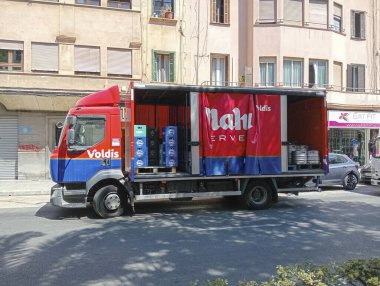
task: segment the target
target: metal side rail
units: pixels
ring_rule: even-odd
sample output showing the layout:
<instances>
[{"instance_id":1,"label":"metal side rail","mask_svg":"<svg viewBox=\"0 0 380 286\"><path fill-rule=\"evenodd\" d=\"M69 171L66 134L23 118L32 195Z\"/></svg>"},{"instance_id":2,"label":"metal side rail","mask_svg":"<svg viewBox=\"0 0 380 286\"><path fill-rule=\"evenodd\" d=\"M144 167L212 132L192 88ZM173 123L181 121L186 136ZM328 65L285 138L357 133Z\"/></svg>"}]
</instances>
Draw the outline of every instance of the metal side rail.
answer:
<instances>
[{"instance_id":1,"label":"metal side rail","mask_svg":"<svg viewBox=\"0 0 380 286\"><path fill-rule=\"evenodd\" d=\"M241 195L241 191L227 191L223 192L212 192L192 193L179 193L161 194L141 195L136 195L135 198L136 201L148 200L159 199L183 198L202 197L206 197L227 196L237 196Z\"/></svg>"},{"instance_id":2,"label":"metal side rail","mask_svg":"<svg viewBox=\"0 0 380 286\"><path fill-rule=\"evenodd\" d=\"M321 192L321 188L317 187L295 187L293 188L278 188L277 191L279 193L290 193L307 192Z\"/></svg>"}]
</instances>

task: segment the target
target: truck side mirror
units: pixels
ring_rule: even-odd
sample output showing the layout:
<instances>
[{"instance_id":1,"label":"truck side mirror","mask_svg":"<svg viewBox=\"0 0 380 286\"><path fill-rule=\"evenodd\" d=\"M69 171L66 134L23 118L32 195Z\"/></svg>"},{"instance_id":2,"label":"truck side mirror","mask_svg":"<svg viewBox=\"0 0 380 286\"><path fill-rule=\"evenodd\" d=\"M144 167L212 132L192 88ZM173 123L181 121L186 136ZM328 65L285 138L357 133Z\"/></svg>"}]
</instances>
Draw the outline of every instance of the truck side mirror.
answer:
<instances>
[{"instance_id":1,"label":"truck side mirror","mask_svg":"<svg viewBox=\"0 0 380 286\"><path fill-rule=\"evenodd\" d=\"M57 148L59 141L63 128L63 124L62 122L58 122L57 124L56 122L55 129L55 145Z\"/></svg>"},{"instance_id":2,"label":"truck side mirror","mask_svg":"<svg viewBox=\"0 0 380 286\"><path fill-rule=\"evenodd\" d=\"M68 119L68 124L69 128L72 128L76 123L77 117L75 116L69 116Z\"/></svg>"},{"instance_id":3,"label":"truck side mirror","mask_svg":"<svg viewBox=\"0 0 380 286\"><path fill-rule=\"evenodd\" d=\"M67 133L66 142L67 142L67 146L69 147L73 145L74 145L75 141L74 138L75 134L75 130L73 129L69 129Z\"/></svg>"}]
</instances>

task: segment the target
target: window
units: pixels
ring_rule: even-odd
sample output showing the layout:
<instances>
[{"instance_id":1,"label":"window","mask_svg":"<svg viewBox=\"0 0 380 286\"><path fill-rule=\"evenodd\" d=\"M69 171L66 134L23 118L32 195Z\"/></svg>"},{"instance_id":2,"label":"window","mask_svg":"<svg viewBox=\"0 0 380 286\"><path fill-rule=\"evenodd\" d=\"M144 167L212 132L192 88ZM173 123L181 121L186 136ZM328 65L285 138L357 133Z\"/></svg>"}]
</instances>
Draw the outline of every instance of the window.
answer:
<instances>
[{"instance_id":1,"label":"window","mask_svg":"<svg viewBox=\"0 0 380 286\"><path fill-rule=\"evenodd\" d=\"M352 64L348 65L347 74L347 91L362 92L366 91L365 90L365 65Z\"/></svg>"},{"instance_id":2,"label":"window","mask_svg":"<svg viewBox=\"0 0 380 286\"><path fill-rule=\"evenodd\" d=\"M131 0L108 0L108 4L107 2L108 7L123 8L127 9L131 9Z\"/></svg>"},{"instance_id":3,"label":"window","mask_svg":"<svg viewBox=\"0 0 380 286\"><path fill-rule=\"evenodd\" d=\"M336 62L334 62L333 71L333 81L334 89L337 90L342 90L342 85L343 87L342 80L342 63Z\"/></svg>"},{"instance_id":4,"label":"window","mask_svg":"<svg viewBox=\"0 0 380 286\"><path fill-rule=\"evenodd\" d=\"M262 86L275 86L275 81L276 81L275 77L276 71L275 58L260 58L260 81L259 85Z\"/></svg>"},{"instance_id":5,"label":"window","mask_svg":"<svg viewBox=\"0 0 380 286\"><path fill-rule=\"evenodd\" d=\"M21 42L5 41L0 40L0 71L22 71L23 69L23 43Z\"/></svg>"},{"instance_id":6,"label":"window","mask_svg":"<svg viewBox=\"0 0 380 286\"><path fill-rule=\"evenodd\" d=\"M74 3L79 4L94 5L100 6L100 0L76 0L76 2Z\"/></svg>"},{"instance_id":7,"label":"window","mask_svg":"<svg viewBox=\"0 0 380 286\"><path fill-rule=\"evenodd\" d=\"M309 14L310 21L309 25L312 27L327 29L327 25L328 15L327 13L328 9L328 4L327 0L310 0L309 4L309 8L310 16Z\"/></svg>"},{"instance_id":8,"label":"window","mask_svg":"<svg viewBox=\"0 0 380 286\"><path fill-rule=\"evenodd\" d=\"M228 85L228 56L224 55L211 55L211 85L222 86Z\"/></svg>"},{"instance_id":9,"label":"window","mask_svg":"<svg viewBox=\"0 0 380 286\"><path fill-rule=\"evenodd\" d=\"M337 32L342 32L342 6L336 3L334 3L334 7L333 22L333 30Z\"/></svg>"},{"instance_id":10,"label":"window","mask_svg":"<svg viewBox=\"0 0 380 286\"><path fill-rule=\"evenodd\" d=\"M99 143L104 139L105 135L105 118L84 118L78 117L76 123L74 127L74 144L71 146L79 146L88 148L93 146Z\"/></svg>"},{"instance_id":11,"label":"window","mask_svg":"<svg viewBox=\"0 0 380 286\"><path fill-rule=\"evenodd\" d=\"M284 0L284 22L293 25L302 25L303 21L303 0Z\"/></svg>"},{"instance_id":12,"label":"window","mask_svg":"<svg viewBox=\"0 0 380 286\"><path fill-rule=\"evenodd\" d=\"M211 12L212 14L212 23L217 23L228 24L229 22L229 0L211 0L212 6Z\"/></svg>"},{"instance_id":13,"label":"window","mask_svg":"<svg viewBox=\"0 0 380 286\"><path fill-rule=\"evenodd\" d=\"M152 15L153 17L168 18L173 18L174 8L174 0L153 0L153 11Z\"/></svg>"},{"instance_id":14,"label":"window","mask_svg":"<svg viewBox=\"0 0 380 286\"><path fill-rule=\"evenodd\" d=\"M259 22L262 23L272 23L276 22L275 17L275 0L260 0L259 3Z\"/></svg>"},{"instance_id":15,"label":"window","mask_svg":"<svg viewBox=\"0 0 380 286\"><path fill-rule=\"evenodd\" d=\"M348 162L348 161L345 157L338 155L331 155L329 158L329 163L333 165L338 164L340 164Z\"/></svg>"},{"instance_id":16,"label":"window","mask_svg":"<svg viewBox=\"0 0 380 286\"><path fill-rule=\"evenodd\" d=\"M128 75L128 76L132 75L132 69L131 60L132 54L131 50L114 49L108 48L107 51L107 71L108 75L118 75L123 76Z\"/></svg>"},{"instance_id":17,"label":"window","mask_svg":"<svg viewBox=\"0 0 380 286\"><path fill-rule=\"evenodd\" d=\"M328 84L328 61L326 60L310 60L309 63L309 87L313 87L316 86L320 88L325 88Z\"/></svg>"},{"instance_id":18,"label":"window","mask_svg":"<svg viewBox=\"0 0 380 286\"><path fill-rule=\"evenodd\" d=\"M284 84L285 86L296 87L302 87L303 81L303 60L297 59L287 59L285 60L284 61Z\"/></svg>"},{"instance_id":19,"label":"window","mask_svg":"<svg viewBox=\"0 0 380 286\"><path fill-rule=\"evenodd\" d=\"M75 73L78 74L100 74L100 48L96 47L82 46L75 46L75 60L74 58L75 64Z\"/></svg>"},{"instance_id":20,"label":"window","mask_svg":"<svg viewBox=\"0 0 380 286\"><path fill-rule=\"evenodd\" d=\"M175 53L171 52L167 52L153 51L153 81L162 82L175 82Z\"/></svg>"},{"instance_id":21,"label":"window","mask_svg":"<svg viewBox=\"0 0 380 286\"><path fill-rule=\"evenodd\" d=\"M32 71L58 72L58 44L36 43L32 43Z\"/></svg>"},{"instance_id":22,"label":"window","mask_svg":"<svg viewBox=\"0 0 380 286\"><path fill-rule=\"evenodd\" d=\"M365 14L364 12L356 11L351 11L351 38L358 39L365 39Z\"/></svg>"}]
</instances>

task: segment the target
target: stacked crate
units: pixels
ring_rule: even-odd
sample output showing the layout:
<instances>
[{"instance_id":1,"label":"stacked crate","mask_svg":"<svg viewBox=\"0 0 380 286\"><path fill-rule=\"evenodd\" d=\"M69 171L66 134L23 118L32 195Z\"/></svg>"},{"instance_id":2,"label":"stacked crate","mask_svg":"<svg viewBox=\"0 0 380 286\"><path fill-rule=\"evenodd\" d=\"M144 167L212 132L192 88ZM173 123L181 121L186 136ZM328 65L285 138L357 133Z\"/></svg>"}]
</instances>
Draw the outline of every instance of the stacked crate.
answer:
<instances>
[{"instance_id":1,"label":"stacked crate","mask_svg":"<svg viewBox=\"0 0 380 286\"><path fill-rule=\"evenodd\" d=\"M134 128L134 150L135 164L135 168L139 168L148 166L148 153L146 125L135 125Z\"/></svg>"},{"instance_id":2,"label":"stacked crate","mask_svg":"<svg viewBox=\"0 0 380 286\"><path fill-rule=\"evenodd\" d=\"M165 126L167 127L163 127L163 135L162 142L163 140L162 155L162 162L164 166L169 167L177 167L178 165L178 131L176 126Z\"/></svg>"},{"instance_id":3,"label":"stacked crate","mask_svg":"<svg viewBox=\"0 0 380 286\"><path fill-rule=\"evenodd\" d=\"M159 164L159 133L157 128L148 128L148 165L151 166L158 166Z\"/></svg>"}]
</instances>

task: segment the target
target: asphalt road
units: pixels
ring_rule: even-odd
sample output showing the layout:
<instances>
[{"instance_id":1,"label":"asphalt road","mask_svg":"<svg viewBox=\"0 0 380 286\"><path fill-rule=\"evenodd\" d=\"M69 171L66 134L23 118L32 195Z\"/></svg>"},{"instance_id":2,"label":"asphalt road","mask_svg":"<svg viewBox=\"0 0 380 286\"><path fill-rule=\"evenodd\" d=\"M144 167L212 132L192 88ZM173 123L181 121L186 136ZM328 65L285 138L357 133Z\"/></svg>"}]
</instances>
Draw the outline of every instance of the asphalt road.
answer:
<instances>
[{"instance_id":1,"label":"asphalt road","mask_svg":"<svg viewBox=\"0 0 380 286\"><path fill-rule=\"evenodd\" d=\"M136 206L137 214L133 217L124 217L106 220L97 219L91 210L66 210L53 207L46 203L46 197L22 198L2 198L0 205L0 285L152 285L156 286L187 285L190 281L212 279L219 277L229 278L230 285L237 285L237 281L245 279L265 280L275 273L276 264L289 265L310 261L318 264L342 261L355 258L380 257L380 190L370 186L360 186L354 193L331 187L321 193L302 194L298 196L280 196L279 203L271 209L255 212L243 209L240 205L220 199L214 199L182 203L165 201L148 203L141 203Z\"/></svg>"}]
</instances>

